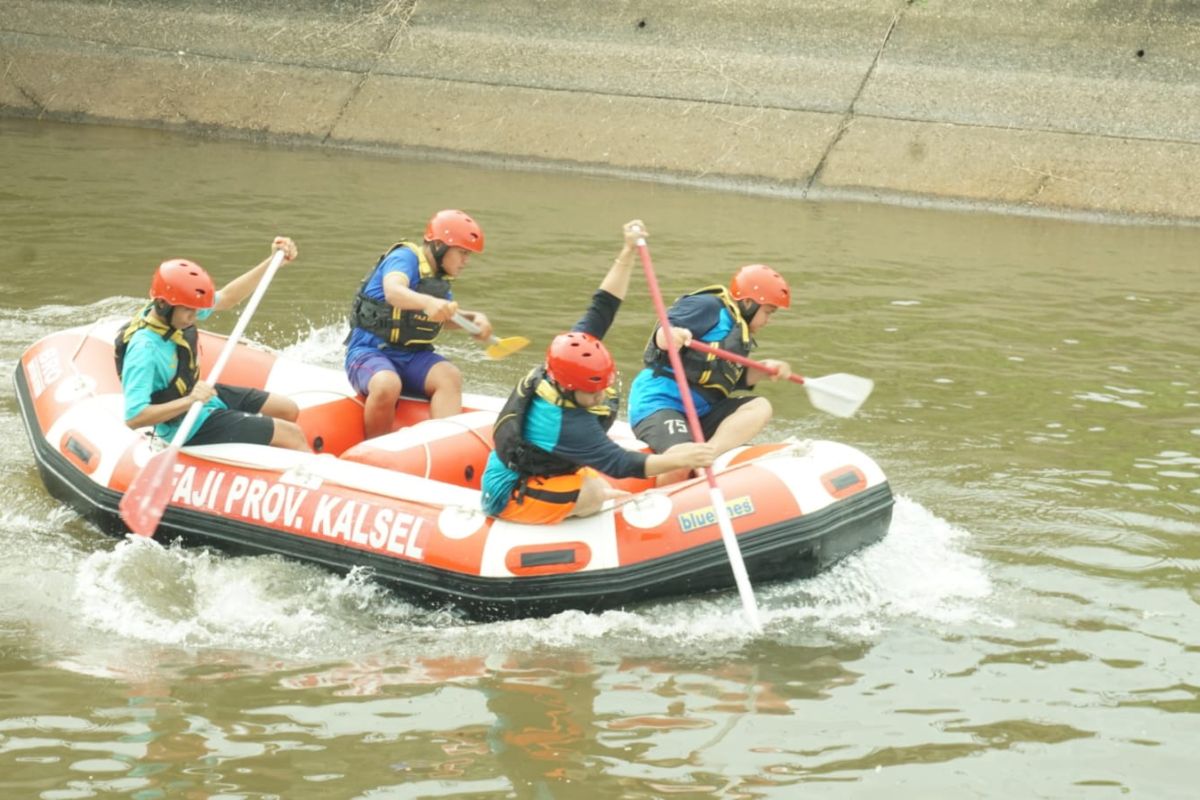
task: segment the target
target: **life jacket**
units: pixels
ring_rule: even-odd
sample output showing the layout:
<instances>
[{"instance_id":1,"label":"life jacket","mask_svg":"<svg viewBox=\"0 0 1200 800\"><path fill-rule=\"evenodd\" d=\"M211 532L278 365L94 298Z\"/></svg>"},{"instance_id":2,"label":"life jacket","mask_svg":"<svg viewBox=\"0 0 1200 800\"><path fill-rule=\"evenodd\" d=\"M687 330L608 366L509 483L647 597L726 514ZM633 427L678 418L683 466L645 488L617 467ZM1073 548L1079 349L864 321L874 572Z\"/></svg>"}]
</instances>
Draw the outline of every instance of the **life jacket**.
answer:
<instances>
[{"instance_id":1,"label":"life jacket","mask_svg":"<svg viewBox=\"0 0 1200 800\"><path fill-rule=\"evenodd\" d=\"M182 330L171 327L156 316L149 316L148 311L154 306L152 301L140 311L114 340L114 355L118 377L122 376L125 356L132 337L141 329L148 329L176 345L177 361L176 373L166 387L150 395L150 404L159 404L171 401L188 395L200 377L199 363L198 332L194 324Z\"/></svg>"},{"instance_id":2,"label":"life jacket","mask_svg":"<svg viewBox=\"0 0 1200 800\"><path fill-rule=\"evenodd\" d=\"M576 404L565 396L546 376L544 365L529 371L512 393L499 413L493 429L493 437L496 454L505 465L520 475L522 488L518 496L523 496L525 484L531 476L553 476L573 473L581 465L544 450L524 439L526 419L535 396L564 408L579 408ZM604 402L586 410L597 416L604 431L608 430L616 419L619 406L619 396L615 388L607 387Z\"/></svg>"},{"instance_id":3,"label":"life jacket","mask_svg":"<svg viewBox=\"0 0 1200 800\"><path fill-rule=\"evenodd\" d=\"M416 244L400 241L383 253L363 280L352 304L351 325L365 330L383 339L386 346L429 350L442 328L442 323L431 321L422 311L397 309L385 300L377 300L366 295L365 291L368 283L384 260L396 249L406 248L415 253L418 259L419 276L416 284L408 287L414 291L443 299L450 297L450 278L439 275L439 271L426 259L424 248Z\"/></svg>"},{"instance_id":4,"label":"life jacket","mask_svg":"<svg viewBox=\"0 0 1200 800\"><path fill-rule=\"evenodd\" d=\"M686 348L680 354L685 375L689 384L716 398L730 395L736 389L745 369L740 365L716 355ZM718 346L723 349L744 357L749 355L755 344L739 306L723 285L713 285L684 296L713 295L719 298L735 323L727 336ZM653 370L656 375L672 375L668 353L657 346L656 335L660 326L655 326L644 353L644 363Z\"/></svg>"}]
</instances>

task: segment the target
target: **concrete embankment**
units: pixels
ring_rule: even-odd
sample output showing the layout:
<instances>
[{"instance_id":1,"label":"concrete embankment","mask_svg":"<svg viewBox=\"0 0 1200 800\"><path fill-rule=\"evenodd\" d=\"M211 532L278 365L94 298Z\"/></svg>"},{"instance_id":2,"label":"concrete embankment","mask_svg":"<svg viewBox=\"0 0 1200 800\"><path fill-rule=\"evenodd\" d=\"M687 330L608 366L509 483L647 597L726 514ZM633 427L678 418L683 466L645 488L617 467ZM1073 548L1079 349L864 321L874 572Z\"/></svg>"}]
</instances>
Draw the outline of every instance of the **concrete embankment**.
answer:
<instances>
[{"instance_id":1,"label":"concrete embankment","mask_svg":"<svg viewBox=\"0 0 1200 800\"><path fill-rule=\"evenodd\" d=\"M351 0L278 3L264 0L0 0L0 114L258 136L323 145L469 158L509 165L536 164L823 198L994 208L1009 211L1200 223L1200 4L1189 0L988 0L809 0Z\"/></svg>"}]
</instances>

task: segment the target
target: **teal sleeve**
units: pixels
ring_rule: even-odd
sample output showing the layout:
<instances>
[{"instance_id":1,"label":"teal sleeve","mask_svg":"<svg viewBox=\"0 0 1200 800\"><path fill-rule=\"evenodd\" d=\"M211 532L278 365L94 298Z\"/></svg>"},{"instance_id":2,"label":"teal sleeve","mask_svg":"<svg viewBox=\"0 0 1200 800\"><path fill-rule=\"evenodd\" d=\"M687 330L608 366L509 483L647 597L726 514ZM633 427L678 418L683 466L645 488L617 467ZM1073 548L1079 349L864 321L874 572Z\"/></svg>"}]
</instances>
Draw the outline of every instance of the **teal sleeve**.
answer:
<instances>
[{"instance_id":1,"label":"teal sleeve","mask_svg":"<svg viewBox=\"0 0 1200 800\"><path fill-rule=\"evenodd\" d=\"M124 408L125 420L129 421L151 403L151 394L165 387L165 383L157 386L162 371L158 364L158 355L153 341L143 336L135 335L130 342L126 353L122 377L122 387L124 395Z\"/></svg>"}]
</instances>

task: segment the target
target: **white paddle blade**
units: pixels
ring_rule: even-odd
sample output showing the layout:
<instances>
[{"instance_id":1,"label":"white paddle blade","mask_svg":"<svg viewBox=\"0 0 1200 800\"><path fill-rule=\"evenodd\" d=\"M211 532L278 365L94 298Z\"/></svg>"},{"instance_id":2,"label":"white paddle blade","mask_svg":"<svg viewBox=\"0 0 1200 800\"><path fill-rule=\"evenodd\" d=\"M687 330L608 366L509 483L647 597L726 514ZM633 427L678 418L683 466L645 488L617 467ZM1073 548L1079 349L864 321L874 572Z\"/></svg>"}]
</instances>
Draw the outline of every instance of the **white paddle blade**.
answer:
<instances>
[{"instance_id":1,"label":"white paddle blade","mask_svg":"<svg viewBox=\"0 0 1200 800\"><path fill-rule=\"evenodd\" d=\"M839 417L852 417L873 391L873 381L864 377L843 373L838 373L817 378L806 378L804 384L812 405L818 409Z\"/></svg>"}]
</instances>

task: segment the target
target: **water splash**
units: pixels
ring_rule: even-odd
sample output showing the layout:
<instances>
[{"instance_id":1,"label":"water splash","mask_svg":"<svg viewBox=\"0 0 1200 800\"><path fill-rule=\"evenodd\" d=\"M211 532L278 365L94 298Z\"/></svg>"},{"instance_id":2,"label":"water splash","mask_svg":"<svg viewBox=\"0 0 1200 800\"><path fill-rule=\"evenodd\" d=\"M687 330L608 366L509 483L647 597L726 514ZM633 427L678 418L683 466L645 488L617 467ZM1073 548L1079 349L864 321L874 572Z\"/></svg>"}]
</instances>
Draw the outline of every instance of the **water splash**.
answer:
<instances>
[{"instance_id":1,"label":"water splash","mask_svg":"<svg viewBox=\"0 0 1200 800\"><path fill-rule=\"evenodd\" d=\"M342 369L346 350L344 343L349 323L321 326L310 326L307 332L302 332L296 342L281 349L281 355L292 360L338 370Z\"/></svg>"},{"instance_id":2,"label":"water splash","mask_svg":"<svg viewBox=\"0 0 1200 800\"><path fill-rule=\"evenodd\" d=\"M768 599L769 615L780 623L804 623L851 635L873 635L891 622L904 618L950 625L978 623L1007 626L1008 622L989 609L985 603L993 588L982 559L966 550L967 532L941 519L910 498L897 497L890 533L885 539L816 578L774 588Z\"/></svg>"},{"instance_id":3,"label":"water splash","mask_svg":"<svg viewBox=\"0 0 1200 800\"><path fill-rule=\"evenodd\" d=\"M420 654L433 642L446 651L474 651L502 641L509 648L570 647L615 641L668 643L683 649L737 650L750 638L737 596L731 592L597 614L566 612L544 619L524 619L484 624L467 622L450 610L430 611L413 607L357 571L343 577L277 557L234 558L131 538L108 551L90 553L77 564L72 596L82 623L93 630L138 641L177 646L240 649L297 659L335 656L400 647ZM969 623L1008 624L985 606L992 587L981 560L963 549L968 535L908 498L899 498L889 537L815 578L756 589L767 638L791 638L799 631L818 638L875 636L892 621L911 619L953 626Z\"/></svg>"},{"instance_id":4,"label":"water splash","mask_svg":"<svg viewBox=\"0 0 1200 800\"><path fill-rule=\"evenodd\" d=\"M228 558L205 550L186 550L176 545L165 548L152 541L131 536L110 551L92 553L79 563L74 591L82 622L92 629L135 640L172 645L245 649L250 651L284 653L297 658L337 655L377 643L380 635L379 619L420 618L420 612L398 600L357 572L342 576L277 557Z\"/></svg>"}]
</instances>

